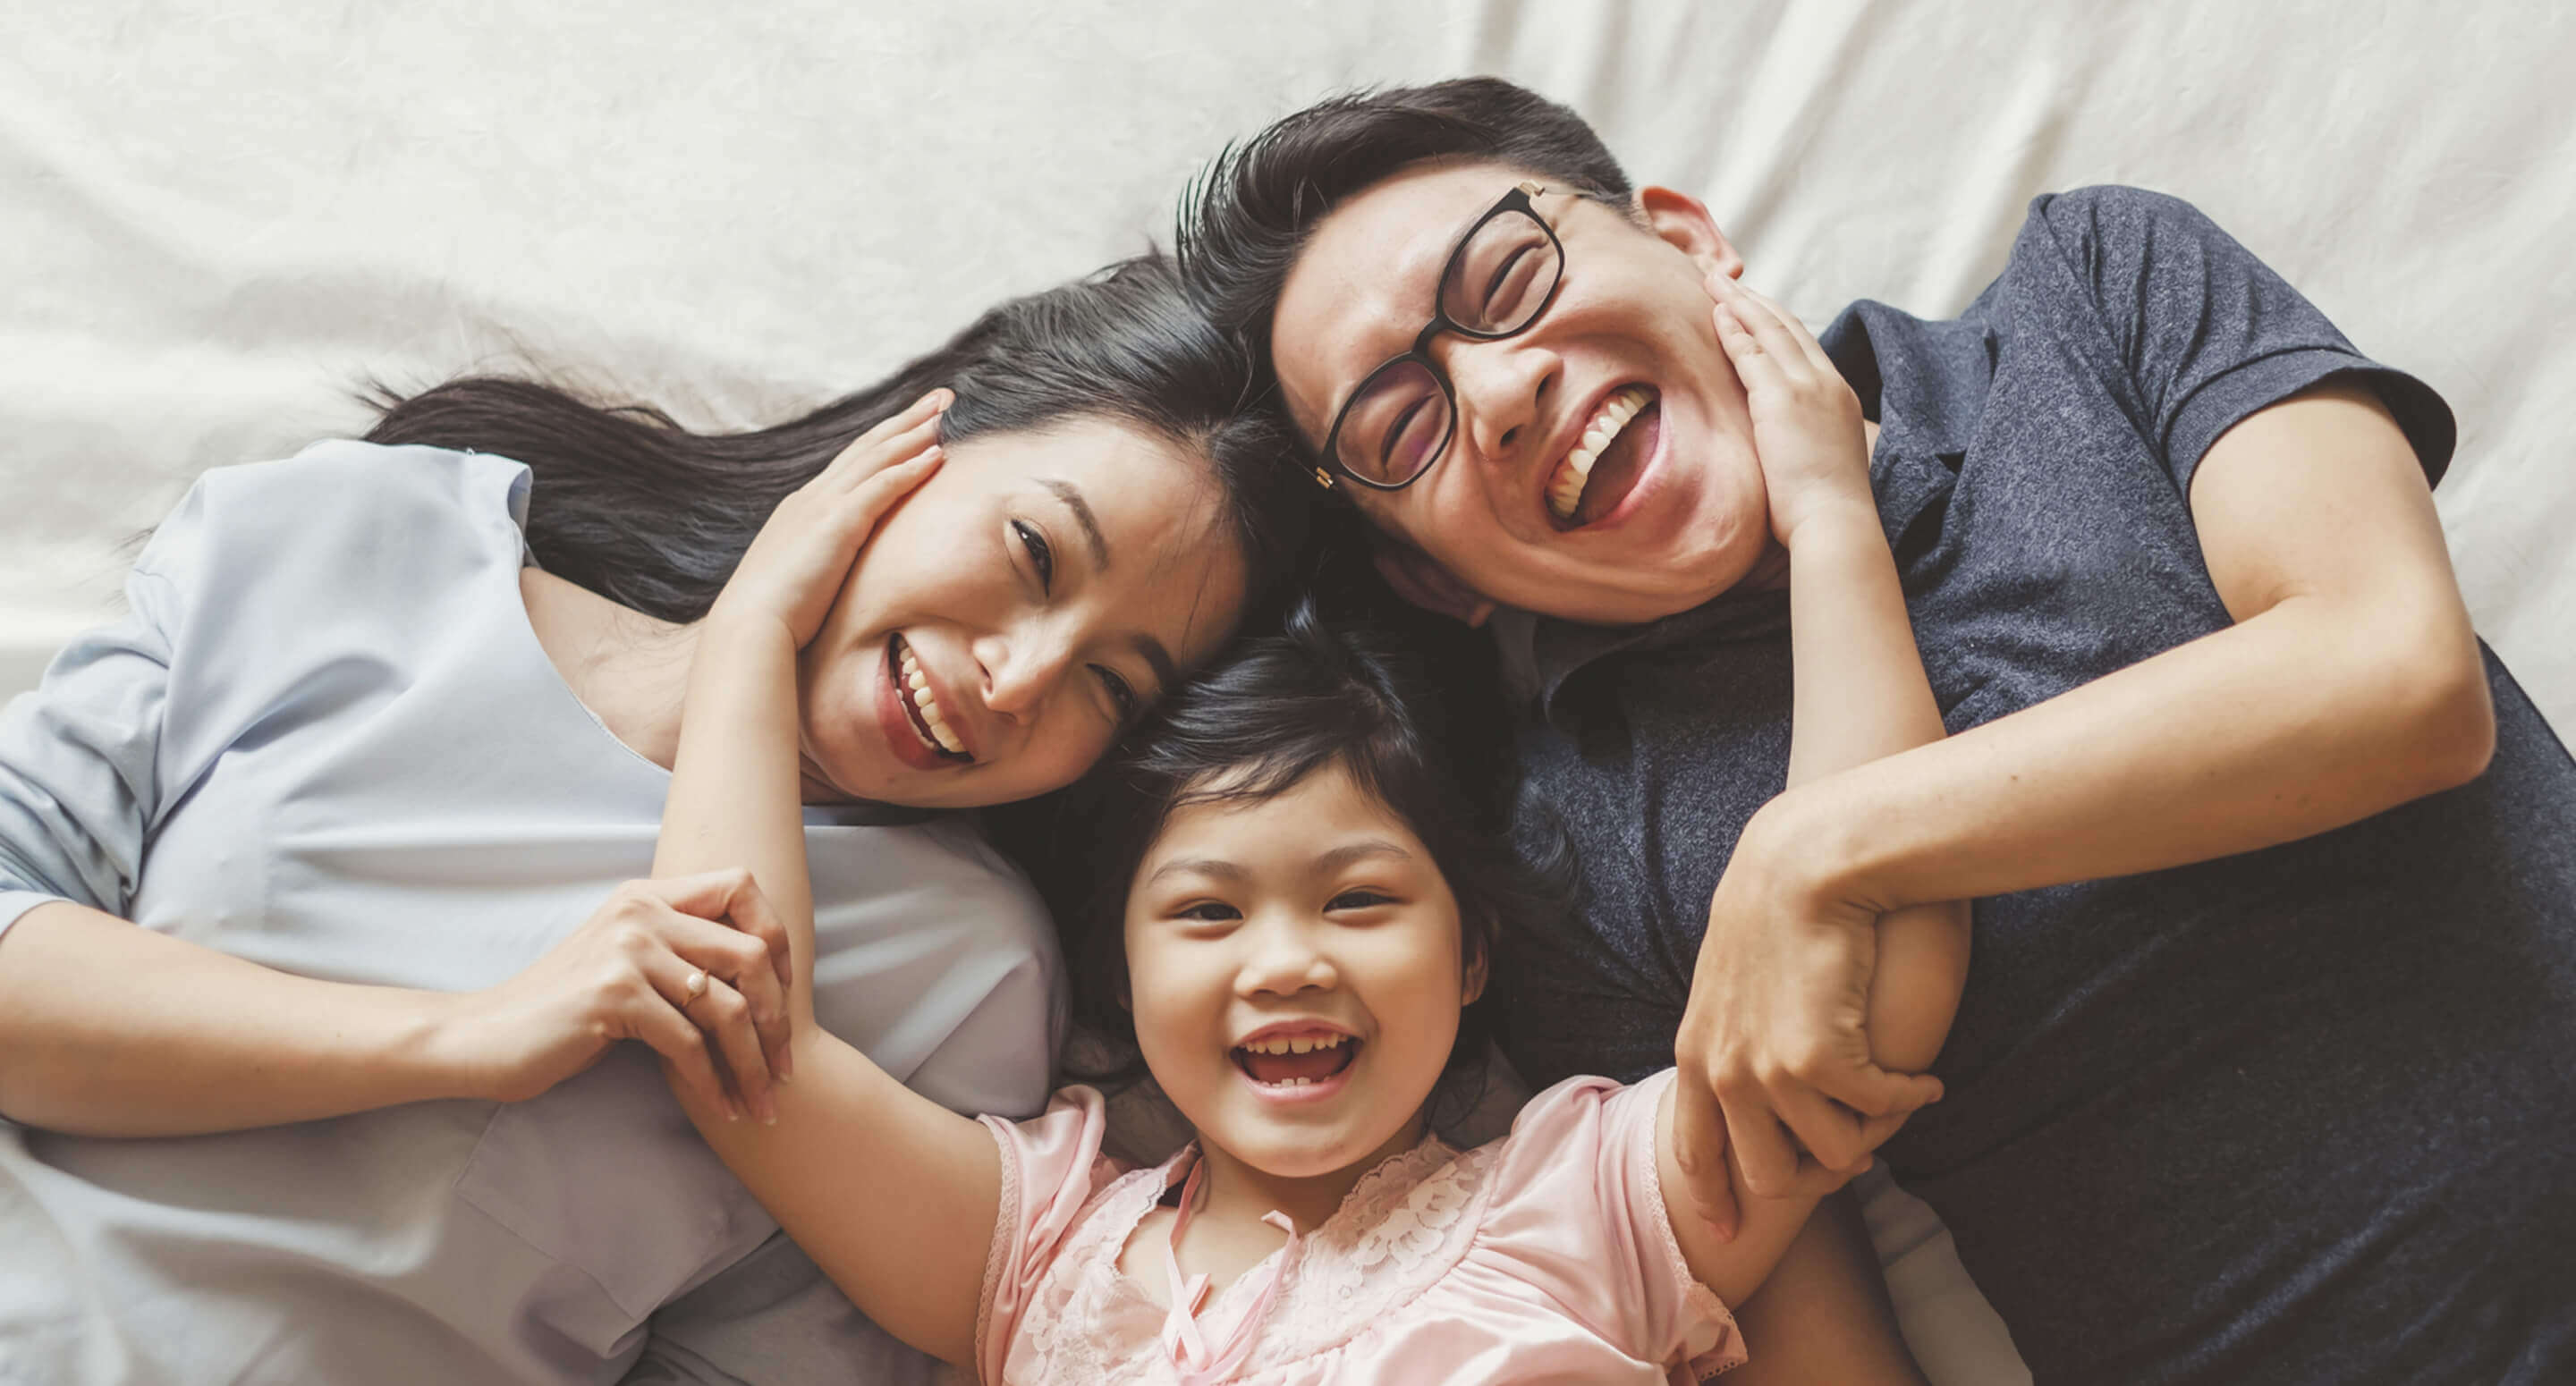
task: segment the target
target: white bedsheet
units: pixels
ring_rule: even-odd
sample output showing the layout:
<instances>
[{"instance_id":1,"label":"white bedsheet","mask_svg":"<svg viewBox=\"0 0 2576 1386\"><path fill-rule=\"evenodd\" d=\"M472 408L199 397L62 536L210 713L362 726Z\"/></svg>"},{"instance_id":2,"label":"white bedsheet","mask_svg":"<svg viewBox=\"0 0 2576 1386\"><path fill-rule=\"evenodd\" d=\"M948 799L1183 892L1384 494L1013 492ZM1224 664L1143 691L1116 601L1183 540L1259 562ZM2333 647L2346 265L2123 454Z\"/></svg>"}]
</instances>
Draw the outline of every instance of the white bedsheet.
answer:
<instances>
[{"instance_id":1,"label":"white bedsheet","mask_svg":"<svg viewBox=\"0 0 2576 1386\"><path fill-rule=\"evenodd\" d=\"M2096 181L2138 182L2193 200L2317 300L2365 351L2427 377L2459 411L2462 445L2438 501L2475 618L2561 729L2576 727L2576 475L2557 436L2576 381L2574 12L2558 4L2168 3L1577 3L877 4L808 0L749 7L657 0L583 6L297 0L13 0L0 15L0 696L26 686L64 636L108 610L133 534L154 522L202 467L275 455L366 423L349 392L368 376L406 387L534 357L712 424L764 421L865 380L942 337L990 299L1072 275L1164 232L1178 185L1219 142L1338 86L1497 71L1576 104L1640 177L1705 197L1764 285L1818 325L1857 295L1932 314L1956 310L1995 270L2032 193ZM1884 1194L1871 1207L1918 1347L1943 1383L2018 1380L1926 1214Z\"/></svg>"}]
</instances>

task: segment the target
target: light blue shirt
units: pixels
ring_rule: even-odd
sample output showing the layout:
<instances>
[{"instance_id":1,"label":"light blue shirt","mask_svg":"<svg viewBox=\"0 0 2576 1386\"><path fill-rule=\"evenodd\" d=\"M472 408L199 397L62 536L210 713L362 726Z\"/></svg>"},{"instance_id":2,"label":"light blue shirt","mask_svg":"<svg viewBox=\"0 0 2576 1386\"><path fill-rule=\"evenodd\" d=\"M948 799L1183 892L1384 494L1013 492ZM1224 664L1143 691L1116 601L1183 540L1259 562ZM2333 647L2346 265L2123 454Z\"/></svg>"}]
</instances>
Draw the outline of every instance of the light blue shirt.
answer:
<instances>
[{"instance_id":1,"label":"light blue shirt","mask_svg":"<svg viewBox=\"0 0 2576 1386\"><path fill-rule=\"evenodd\" d=\"M79 640L0 719L0 929L36 905L65 898L281 971L347 982L465 991L510 978L584 921L616 882L649 874L668 774L612 738L563 684L528 625L519 585L529 473L517 462L440 450L326 442L290 460L209 472L150 541L128 585L129 617ZM926 1365L863 1323L776 1227L690 1128L645 1049L627 1044L590 1071L525 1104L437 1101L282 1127L165 1140L80 1138L0 1123L0 1382L614 1382L653 1343L653 1379L914 1380ZM1055 937L1038 898L965 821L849 808L807 812L817 925L816 1018L918 1090L961 1112L1034 1113L1043 1103L1063 1011Z\"/></svg>"}]
</instances>

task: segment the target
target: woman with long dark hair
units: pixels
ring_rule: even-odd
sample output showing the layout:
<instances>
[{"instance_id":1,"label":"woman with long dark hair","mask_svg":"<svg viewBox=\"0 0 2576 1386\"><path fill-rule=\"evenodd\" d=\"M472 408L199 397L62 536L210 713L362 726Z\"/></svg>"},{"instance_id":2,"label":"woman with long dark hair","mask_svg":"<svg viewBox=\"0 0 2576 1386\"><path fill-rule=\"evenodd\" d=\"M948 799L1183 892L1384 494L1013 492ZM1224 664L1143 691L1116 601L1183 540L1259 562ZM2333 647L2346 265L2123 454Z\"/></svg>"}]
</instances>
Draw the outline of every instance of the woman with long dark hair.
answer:
<instances>
[{"instance_id":1,"label":"woman with long dark hair","mask_svg":"<svg viewBox=\"0 0 2576 1386\"><path fill-rule=\"evenodd\" d=\"M1079 777L1179 674L1214 650L1285 567L1301 514L1267 426L1237 418L1249 371L1178 295L1166 265L1150 259L1000 307L887 381L774 429L700 436L643 407L599 408L537 383L469 378L392 402L369 438L202 478L137 561L126 620L78 640L0 723L0 1151L0 1376L47 1381L592 1381L614 1379L642 1354L661 1306L702 1285L719 1301L660 1360L724 1367L736 1309L789 1304L797 1327L752 1343L727 1369L781 1380L852 1369L852 1316L796 1291L810 1268L783 1244L764 1253L753 1293L720 1294L775 1227L689 1128L654 1060L744 1121L765 1119L785 1069L787 942L734 873L645 883L679 732L700 629L756 535L788 549L818 597L799 632L799 759L816 901L816 1019L948 1106L1026 1115L1042 1104L1062 1002L1053 934L1034 896L954 810L1028 799Z\"/></svg>"}]
</instances>

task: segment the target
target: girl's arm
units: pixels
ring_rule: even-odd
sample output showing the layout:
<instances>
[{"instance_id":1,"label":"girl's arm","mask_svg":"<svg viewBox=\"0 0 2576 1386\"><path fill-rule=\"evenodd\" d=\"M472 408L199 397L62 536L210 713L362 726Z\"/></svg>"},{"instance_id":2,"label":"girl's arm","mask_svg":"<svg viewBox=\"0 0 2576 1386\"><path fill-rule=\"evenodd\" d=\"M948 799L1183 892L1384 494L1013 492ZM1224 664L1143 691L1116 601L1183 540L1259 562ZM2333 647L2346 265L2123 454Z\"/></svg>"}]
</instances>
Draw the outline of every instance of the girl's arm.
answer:
<instances>
[{"instance_id":1,"label":"girl's arm","mask_svg":"<svg viewBox=\"0 0 2576 1386\"><path fill-rule=\"evenodd\" d=\"M1795 318L1730 282L1719 291L1718 335L1747 387L1776 535L1789 550L1794 699L1789 784L1808 783L1941 738L1945 731L1916 650L1896 571L1871 494L1858 401ZM1871 1062L1892 1073L1920 1073L1939 1054L1965 978L1968 912L1962 903L1900 910L1874 922L1881 960L1869 992L1841 999L1863 1012ZM1684 1170L1676 1107L1709 1094L1686 1080L1670 1089L1657 1127L1666 1206L1693 1272L1730 1304L1749 1298L1805 1223L1822 1188L1787 1198L1744 1201L1732 1239L1701 1216ZM1729 1124L1726 1159L1749 1159L1756 1150L1794 1151L1782 1130L1739 1130ZM1897 1118L1869 1119L1841 1110L1823 1114L1851 1132L1863 1157ZM1702 953L1723 960L1724 940Z\"/></svg>"},{"instance_id":2,"label":"girl's arm","mask_svg":"<svg viewBox=\"0 0 2576 1386\"><path fill-rule=\"evenodd\" d=\"M1000 1156L985 1129L908 1090L857 1050L812 1023L814 931L801 802L796 664L875 521L937 466L936 414L945 394L935 394L862 438L773 515L699 633L655 866L655 877L745 867L788 937L793 966L787 1004L792 1033L773 1123L735 1120L674 1074L673 1086L698 1129L785 1229L864 1312L899 1338L952 1364L971 1365L982 1275L1000 1196ZM701 1023L750 1004L717 981L690 1008Z\"/></svg>"}]
</instances>

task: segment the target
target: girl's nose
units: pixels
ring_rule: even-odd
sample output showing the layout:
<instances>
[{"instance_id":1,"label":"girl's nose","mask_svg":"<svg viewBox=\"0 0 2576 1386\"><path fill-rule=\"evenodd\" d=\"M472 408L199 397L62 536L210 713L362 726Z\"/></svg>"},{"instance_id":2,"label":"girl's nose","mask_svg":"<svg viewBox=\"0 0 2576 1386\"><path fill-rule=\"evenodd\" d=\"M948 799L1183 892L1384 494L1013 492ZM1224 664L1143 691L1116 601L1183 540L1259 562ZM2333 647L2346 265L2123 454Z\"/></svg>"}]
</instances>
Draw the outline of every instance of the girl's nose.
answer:
<instances>
[{"instance_id":1,"label":"girl's nose","mask_svg":"<svg viewBox=\"0 0 2576 1386\"><path fill-rule=\"evenodd\" d=\"M1251 927L1237 933L1251 947L1238 974L1238 992L1247 996L1258 994L1289 995L1311 989L1330 989L1338 984L1337 971L1328 953L1317 946L1313 930L1296 921L1255 921Z\"/></svg>"}]
</instances>

